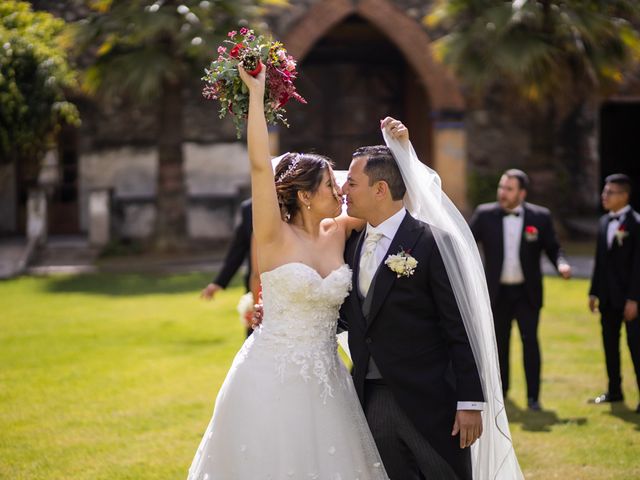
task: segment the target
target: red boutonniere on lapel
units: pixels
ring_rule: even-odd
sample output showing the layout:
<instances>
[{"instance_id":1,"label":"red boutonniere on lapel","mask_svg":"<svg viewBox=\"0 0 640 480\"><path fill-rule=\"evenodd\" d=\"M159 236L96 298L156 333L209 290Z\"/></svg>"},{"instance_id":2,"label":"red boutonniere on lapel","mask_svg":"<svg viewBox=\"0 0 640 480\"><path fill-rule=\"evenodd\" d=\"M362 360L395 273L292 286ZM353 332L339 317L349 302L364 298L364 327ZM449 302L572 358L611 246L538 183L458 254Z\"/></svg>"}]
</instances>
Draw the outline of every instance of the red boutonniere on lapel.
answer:
<instances>
[{"instance_id":1,"label":"red boutonniere on lapel","mask_svg":"<svg viewBox=\"0 0 640 480\"><path fill-rule=\"evenodd\" d=\"M621 224L615 232L615 236L617 243L619 247L622 247L624 239L629 236L629 232L625 230L625 225Z\"/></svg>"},{"instance_id":2,"label":"red boutonniere on lapel","mask_svg":"<svg viewBox=\"0 0 640 480\"><path fill-rule=\"evenodd\" d=\"M533 242L538 240L538 230L535 226L529 225L527 226L526 226L524 230L524 234L525 240L529 242Z\"/></svg>"}]
</instances>

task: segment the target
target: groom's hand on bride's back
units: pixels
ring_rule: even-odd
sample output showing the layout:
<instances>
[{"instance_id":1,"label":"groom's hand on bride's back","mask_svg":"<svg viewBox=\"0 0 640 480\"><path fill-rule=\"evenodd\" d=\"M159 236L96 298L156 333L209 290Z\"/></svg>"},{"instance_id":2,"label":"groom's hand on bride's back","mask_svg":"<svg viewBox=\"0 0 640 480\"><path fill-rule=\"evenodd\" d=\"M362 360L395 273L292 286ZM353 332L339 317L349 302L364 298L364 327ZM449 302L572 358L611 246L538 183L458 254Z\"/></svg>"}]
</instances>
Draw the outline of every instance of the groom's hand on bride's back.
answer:
<instances>
[{"instance_id":1,"label":"groom's hand on bride's back","mask_svg":"<svg viewBox=\"0 0 640 480\"><path fill-rule=\"evenodd\" d=\"M391 117L385 117L381 122L381 129L385 130L389 134L395 139L399 141L404 143L409 141L409 132L406 126L401 122Z\"/></svg>"},{"instance_id":2,"label":"groom's hand on bride's back","mask_svg":"<svg viewBox=\"0 0 640 480\"><path fill-rule=\"evenodd\" d=\"M466 448L471 446L481 435L483 430L481 412L477 410L457 410L453 428L451 435L454 436L460 433L460 448Z\"/></svg>"},{"instance_id":3,"label":"groom's hand on bride's back","mask_svg":"<svg viewBox=\"0 0 640 480\"><path fill-rule=\"evenodd\" d=\"M250 321L250 327L255 330L257 328L261 325L263 317L263 305L260 298L260 303L255 304L254 307L253 314Z\"/></svg>"}]
</instances>

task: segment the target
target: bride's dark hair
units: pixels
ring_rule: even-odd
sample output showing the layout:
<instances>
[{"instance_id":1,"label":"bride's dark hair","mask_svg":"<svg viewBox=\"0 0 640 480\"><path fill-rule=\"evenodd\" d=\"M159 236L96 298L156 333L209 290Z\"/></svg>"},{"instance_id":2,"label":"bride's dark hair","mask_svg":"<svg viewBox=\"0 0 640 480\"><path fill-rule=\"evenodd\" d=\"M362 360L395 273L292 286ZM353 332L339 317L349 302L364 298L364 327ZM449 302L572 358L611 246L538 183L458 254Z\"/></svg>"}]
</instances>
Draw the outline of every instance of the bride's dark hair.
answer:
<instances>
[{"instance_id":1,"label":"bride's dark hair","mask_svg":"<svg viewBox=\"0 0 640 480\"><path fill-rule=\"evenodd\" d=\"M276 191L282 219L287 222L291 221L300 210L300 206L297 195L298 191L316 192L320 186L325 170L332 168L333 164L330 159L322 155L307 153L303 154L297 153L290 153L283 157L275 168L275 179Z\"/></svg>"}]
</instances>

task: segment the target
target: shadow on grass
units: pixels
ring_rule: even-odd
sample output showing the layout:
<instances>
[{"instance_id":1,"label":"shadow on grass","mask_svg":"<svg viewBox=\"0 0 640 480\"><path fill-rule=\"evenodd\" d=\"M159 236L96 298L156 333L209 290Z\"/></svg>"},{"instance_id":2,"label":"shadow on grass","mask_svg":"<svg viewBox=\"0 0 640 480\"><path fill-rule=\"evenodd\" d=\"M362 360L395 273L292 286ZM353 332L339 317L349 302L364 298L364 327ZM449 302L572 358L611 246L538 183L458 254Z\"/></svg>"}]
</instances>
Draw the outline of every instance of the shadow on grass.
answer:
<instances>
[{"instance_id":1,"label":"shadow on grass","mask_svg":"<svg viewBox=\"0 0 640 480\"><path fill-rule=\"evenodd\" d=\"M510 423L518 423L522 425L523 430L538 432L551 432L551 428L555 425L572 424L579 426L585 426L587 423L587 419L583 417L569 418L559 418L554 410L531 411L521 408L514 403L511 399L507 398L505 402L508 418Z\"/></svg>"},{"instance_id":2,"label":"shadow on grass","mask_svg":"<svg viewBox=\"0 0 640 480\"><path fill-rule=\"evenodd\" d=\"M635 430L640 431L640 414L635 411L636 410L631 409L625 404L620 402L616 402L611 404L610 415L614 416L624 421L635 425Z\"/></svg>"},{"instance_id":3,"label":"shadow on grass","mask_svg":"<svg viewBox=\"0 0 640 480\"><path fill-rule=\"evenodd\" d=\"M48 291L54 293L82 293L112 296L131 296L155 294L177 294L191 292L197 295L204 286L211 281L211 276L206 274L182 274L178 275L160 274L95 274L55 277L50 277L44 287Z\"/></svg>"}]
</instances>

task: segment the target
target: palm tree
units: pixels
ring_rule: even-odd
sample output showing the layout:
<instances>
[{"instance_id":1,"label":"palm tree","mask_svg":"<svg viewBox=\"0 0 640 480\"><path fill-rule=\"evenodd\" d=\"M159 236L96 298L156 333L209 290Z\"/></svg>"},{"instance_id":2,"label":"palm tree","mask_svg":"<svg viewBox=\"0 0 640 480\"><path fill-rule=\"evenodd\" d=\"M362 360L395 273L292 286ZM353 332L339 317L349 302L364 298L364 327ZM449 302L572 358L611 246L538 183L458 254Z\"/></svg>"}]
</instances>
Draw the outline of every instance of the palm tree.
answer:
<instances>
[{"instance_id":1,"label":"palm tree","mask_svg":"<svg viewBox=\"0 0 640 480\"><path fill-rule=\"evenodd\" d=\"M615 91L632 71L631 67L640 57L640 37L637 26L640 19L640 3L635 0L521 0L507 1L485 0L439 0L425 21L428 25L442 27L447 33L436 43L436 53L451 66L473 95L481 97L496 91L510 99L507 103L529 113L530 127L531 168L552 168L556 162L555 150L558 127L587 100L607 95Z\"/></svg>"},{"instance_id":2,"label":"palm tree","mask_svg":"<svg viewBox=\"0 0 640 480\"><path fill-rule=\"evenodd\" d=\"M183 89L204 72L203 68L226 32L237 24L242 15L247 14L254 2L247 0L99 0L92 3L93 13L78 24L77 43L81 48L92 47L96 57L85 72L84 83L87 90L105 98L126 96L133 102L148 105L156 105L158 164L155 247L164 250L180 247L186 236L186 203L183 168Z\"/></svg>"}]
</instances>

